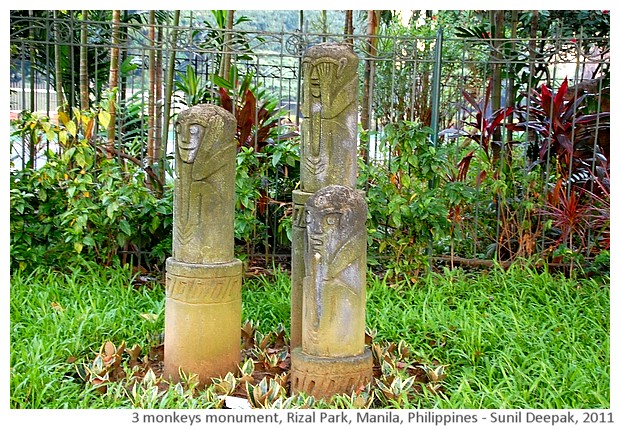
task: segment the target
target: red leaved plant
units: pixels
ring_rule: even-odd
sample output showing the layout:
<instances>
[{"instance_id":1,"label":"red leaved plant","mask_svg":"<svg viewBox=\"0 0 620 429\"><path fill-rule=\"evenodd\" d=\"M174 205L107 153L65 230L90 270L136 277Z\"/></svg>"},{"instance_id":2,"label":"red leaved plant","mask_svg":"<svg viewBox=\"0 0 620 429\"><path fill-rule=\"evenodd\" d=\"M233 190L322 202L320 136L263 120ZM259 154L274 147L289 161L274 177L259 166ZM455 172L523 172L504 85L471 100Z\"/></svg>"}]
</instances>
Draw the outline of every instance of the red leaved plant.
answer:
<instances>
[{"instance_id":1,"label":"red leaved plant","mask_svg":"<svg viewBox=\"0 0 620 429\"><path fill-rule=\"evenodd\" d=\"M542 137L538 152L539 162L545 160L547 156L557 159L562 177L566 179L573 173L586 168L598 159L605 161L602 151L593 137L601 130L609 128L609 112L602 112L591 114L586 114L583 102L590 94L575 95L571 97L566 96L568 89L568 80L566 77L555 94L544 83L538 91L531 89L529 96L529 103L515 111L520 118L520 122L513 124L507 124L506 128L515 131L521 131L532 130Z\"/></svg>"}]
</instances>

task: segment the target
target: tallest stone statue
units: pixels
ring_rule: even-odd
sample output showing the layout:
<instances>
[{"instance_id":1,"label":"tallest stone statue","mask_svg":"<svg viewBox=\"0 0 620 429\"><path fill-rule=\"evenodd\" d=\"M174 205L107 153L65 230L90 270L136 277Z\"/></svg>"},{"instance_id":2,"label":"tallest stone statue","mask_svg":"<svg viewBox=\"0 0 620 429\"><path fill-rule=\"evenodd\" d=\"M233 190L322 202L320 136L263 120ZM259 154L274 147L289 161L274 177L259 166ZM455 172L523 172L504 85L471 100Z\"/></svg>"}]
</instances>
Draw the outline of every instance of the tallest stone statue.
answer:
<instances>
[{"instance_id":1,"label":"tallest stone statue","mask_svg":"<svg viewBox=\"0 0 620 429\"><path fill-rule=\"evenodd\" d=\"M309 48L303 58L302 111L304 118L302 125L300 189L293 192L294 212L293 216L291 302L291 387L294 392L303 392L317 397L328 398L335 394L347 393L368 383L372 376L372 357L364 342L365 321L366 233L365 225L367 209L363 193L355 190L357 178L357 129L358 59L349 45L325 43Z\"/></svg>"},{"instance_id":2,"label":"tallest stone statue","mask_svg":"<svg viewBox=\"0 0 620 429\"><path fill-rule=\"evenodd\" d=\"M300 153L301 163L300 189L293 192L292 270L291 289L291 348L301 345L302 301L303 280L305 276L304 249L304 240L306 229L304 206L309 197L318 190L329 185L340 185L355 189L357 169L356 159L357 149L357 128L358 58L349 46L331 43L324 43L309 48L303 57L302 68L303 75L301 108L303 116L301 147Z\"/></svg>"},{"instance_id":3,"label":"tallest stone statue","mask_svg":"<svg viewBox=\"0 0 620 429\"><path fill-rule=\"evenodd\" d=\"M302 162L301 177L301 190L308 193L313 193L324 187L335 184L355 188L357 171L357 127L358 59L348 45L326 43L311 47L303 58L302 112L304 119L302 130L301 158Z\"/></svg>"}]
</instances>

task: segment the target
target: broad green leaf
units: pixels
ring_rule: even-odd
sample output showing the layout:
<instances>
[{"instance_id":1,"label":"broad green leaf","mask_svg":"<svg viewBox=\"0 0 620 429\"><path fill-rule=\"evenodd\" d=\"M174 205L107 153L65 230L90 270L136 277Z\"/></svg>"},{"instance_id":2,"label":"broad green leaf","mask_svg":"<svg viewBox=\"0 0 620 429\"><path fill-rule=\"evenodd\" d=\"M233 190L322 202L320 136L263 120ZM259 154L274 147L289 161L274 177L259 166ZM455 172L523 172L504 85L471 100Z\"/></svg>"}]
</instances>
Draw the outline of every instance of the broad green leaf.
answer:
<instances>
[{"instance_id":1,"label":"broad green leaf","mask_svg":"<svg viewBox=\"0 0 620 429\"><path fill-rule=\"evenodd\" d=\"M81 150L76 153L74 158L76 162L81 168L85 168L87 164L85 157L85 156L82 150Z\"/></svg>"},{"instance_id":2,"label":"broad green leaf","mask_svg":"<svg viewBox=\"0 0 620 429\"><path fill-rule=\"evenodd\" d=\"M130 224L128 222L126 219L122 219L119 224L119 226L122 232L128 236L131 236L132 233Z\"/></svg>"},{"instance_id":3,"label":"broad green leaf","mask_svg":"<svg viewBox=\"0 0 620 429\"><path fill-rule=\"evenodd\" d=\"M160 218L158 216L154 216L152 219L151 224L151 232L152 232L156 231L161 222Z\"/></svg>"},{"instance_id":4,"label":"broad green leaf","mask_svg":"<svg viewBox=\"0 0 620 429\"><path fill-rule=\"evenodd\" d=\"M118 211L119 205L117 202L114 202L107 206L106 212L108 217L113 220L114 218L114 212Z\"/></svg>"},{"instance_id":5,"label":"broad green leaf","mask_svg":"<svg viewBox=\"0 0 620 429\"><path fill-rule=\"evenodd\" d=\"M273 154L272 163L273 167L276 168L281 158L282 154L281 152L277 152Z\"/></svg>"},{"instance_id":6,"label":"broad green leaf","mask_svg":"<svg viewBox=\"0 0 620 429\"><path fill-rule=\"evenodd\" d=\"M161 204L156 207L156 211L161 214L169 214L169 211L167 207Z\"/></svg>"},{"instance_id":7,"label":"broad green leaf","mask_svg":"<svg viewBox=\"0 0 620 429\"><path fill-rule=\"evenodd\" d=\"M58 114L58 118L62 124L66 125L70 120L70 117L63 111L59 111Z\"/></svg>"},{"instance_id":8,"label":"broad green leaf","mask_svg":"<svg viewBox=\"0 0 620 429\"><path fill-rule=\"evenodd\" d=\"M83 248L83 244L79 242L75 242L74 244L74 248L77 253L81 253L81 252Z\"/></svg>"},{"instance_id":9,"label":"broad green leaf","mask_svg":"<svg viewBox=\"0 0 620 429\"><path fill-rule=\"evenodd\" d=\"M53 129L49 128L51 129L46 130L45 135L46 133L46 137L48 141L48 142L52 142L55 139L56 135L56 134Z\"/></svg>"},{"instance_id":10,"label":"broad green leaf","mask_svg":"<svg viewBox=\"0 0 620 429\"><path fill-rule=\"evenodd\" d=\"M80 110L76 107L73 107L72 109L75 120L79 123L81 120L81 114Z\"/></svg>"},{"instance_id":11,"label":"broad green leaf","mask_svg":"<svg viewBox=\"0 0 620 429\"><path fill-rule=\"evenodd\" d=\"M102 110L98 113L98 117L99 121L104 128L107 128L110 122L111 116L109 112Z\"/></svg>"},{"instance_id":12,"label":"broad green leaf","mask_svg":"<svg viewBox=\"0 0 620 429\"><path fill-rule=\"evenodd\" d=\"M410 187L411 181L410 177L408 174L404 174L404 172L401 177L401 182L403 186L403 187L408 188Z\"/></svg>"},{"instance_id":13,"label":"broad green leaf","mask_svg":"<svg viewBox=\"0 0 620 429\"><path fill-rule=\"evenodd\" d=\"M62 144L66 144L67 140L67 131L65 130L61 130L59 133L59 140Z\"/></svg>"},{"instance_id":14,"label":"broad green leaf","mask_svg":"<svg viewBox=\"0 0 620 429\"><path fill-rule=\"evenodd\" d=\"M399 211L395 211L392 215L392 220L396 228L400 228L402 224L401 221L401 216Z\"/></svg>"},{"instance_id":15,"label":"broad green leaf","mask_svg":"<svg viewBox=\"0 0 620 429\"><path fill-rule=\"evenodd\" d=\"M75 137L77 134L77 127L74 121L70 121L66 123L66 127L67 131L70 135Z\"/></svg>"}]
</instances>

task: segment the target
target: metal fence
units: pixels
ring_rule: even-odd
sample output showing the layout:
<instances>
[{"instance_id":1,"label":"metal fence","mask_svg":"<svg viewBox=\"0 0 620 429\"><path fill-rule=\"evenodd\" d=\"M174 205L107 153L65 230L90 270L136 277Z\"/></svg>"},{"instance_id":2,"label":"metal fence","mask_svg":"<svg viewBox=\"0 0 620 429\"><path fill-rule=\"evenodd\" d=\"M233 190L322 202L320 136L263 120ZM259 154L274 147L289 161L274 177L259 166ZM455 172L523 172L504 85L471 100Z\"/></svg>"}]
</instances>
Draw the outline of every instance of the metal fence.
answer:
<instances>
[{"instance_id":1,"label":"metal fence","mask_svg":"<svg viewBox=\"0 0 620 429\"><path fill-rule=\"evenodd\" d=\"M105 98L111 46L120 49L119 91L122 108L117 118L117 146L125 151L131 145L142 162L148 162L146 145L148 129L147 102L152 97L149 71L156 65L157 95L155 114L161 117L169 110L171 117L182 108L187 95L178 84L191 67L204 86L212 82L225 55L241 76L252 75L253 84L278 101L296 128L303 119L299 111L302 55L310 45L327 41L351 43L360 60L360 116L368 129L359 134L362 161L390 179L400 193L406 195L402 171L394 171L394 162L401 161L404 127L430 127L427 145L443 150L444 162L453 164L451 184L466 167L472 169L467 177L475 195L466 208L453 201L449 214L451 225L458 225L445 237L433 236L434 253L451 255L450 259L500 256L506 259L535 254L528 246L544 249L556 238L545 237L550 228L531 225L533 212L516 209L517 203L540 207L546 200L538 194L550 192L557 182L554 153L548 150L545 158L537 159L542 147L555 137L552 122L547 130L538 129L542 123L533 121L541 106L532 104L531 89L540 92L542 83L556 94L566 78L569 94L587 94L588 115L609 112L609 38L500 39L444 38L440 31L433 37L342 35L299 32L231 32L218 28L190 25L147 24L143 22L120 23L120 43L113 45L111 22L53 17L34 18L11 14L11 105L12 119L22 110L34 110L55 118L57 103L55 65L62 62L65 97L71 106L79 106L80 51L87 56L91 104ZM595 193L596 181L609 180L609 120L602 115L586 129L579 128L581 106L574 105L564 116L565 125L573 130L570 150L564 152L568 169L563 185L589 181L589 190ZM524 116L519 118L516 111L498 121L501 125L527 123L526 130L492 129L487 121L477 128L473 100L479 103L481 118L493 119L492 111L516 105ZM10 150L15 169L27 164L27 141L14 140ZM485 137L495 170L487 172L482 162L472 162L473 153L480 155ZM396 225L391 213L377 225L377 234L391 235ZM161 162L172 154L173 127L168 126L169 134L162 139ZM503 82L495 93L487 94L488 83L494 80ZM528 242L536 227L542 231L535 245ZM285 243L273 244L272 253L285 252ZM291 201L274 189L274 200ZM168 106L164 96L169 90L173 95ZM487 184L493 174L497 186ZM86 30L87 39L80 39L81 30ZM532 172L534 164L538 169L535 180ZM164 78L173 71L174 81ZM520 225L520 231L513 230L511 224ZM396 126L400 132L389 136ZM578 141L588 147L577 148ZM425 188L434 186L430 179Z\"/></svg>"}]
</instances>

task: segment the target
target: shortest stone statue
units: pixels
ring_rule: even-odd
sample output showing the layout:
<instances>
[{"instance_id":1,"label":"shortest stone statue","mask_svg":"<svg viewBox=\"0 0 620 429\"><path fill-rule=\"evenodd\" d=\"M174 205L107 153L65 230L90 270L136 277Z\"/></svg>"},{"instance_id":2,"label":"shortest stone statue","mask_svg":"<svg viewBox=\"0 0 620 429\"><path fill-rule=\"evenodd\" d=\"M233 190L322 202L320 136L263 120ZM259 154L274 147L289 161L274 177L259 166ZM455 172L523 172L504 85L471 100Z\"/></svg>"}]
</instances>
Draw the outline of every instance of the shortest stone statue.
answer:
<instances>
[{"instance_id":1,"label":"shortest stone statue","mask_svg":"<svg viewBox=\"0 0 620 429\"><path fill-rule=\"evenodd\" d=\"M234 204L236 144L234 138L236 123L234 116L222 108L214 105L197 105L180 112L176 126L176 150L173 228L173 256L166 261L165 346L164 376L176 382L180 379L180 372L197 374L201 385L210 384L212 377L222 377L227 373L236 370L241 358L240 346L242 262L234 258Z\"/></svg>"},{"instance_id":2,"label":"shortest stone statue","mask_svg":"<svg viewBox=\"0 0 620 429\"><path fill-rule=\"evenodd\" d=\"M305 254L305 277L303 281L303 314L301 347L294 349L292 355L292 387L294 391L302 391L313 396L327 398L339 393L348 393L368 383L372 375L372 360L370 351L365 349L366 257L366 228L367 206L362 193L343 186L331 185L318 191L307 200L305 207L306 233Z\"/></svg>"},{"instance_id":3,"label":"shortest stone statue","mask_svg":"<svg viewBox=\"0 0 620 429\"><path fill-rule=\"evenodd\" d=\"M236 144L234 138L236 127L236 121L233 115L219 106L204 104L200 104L189 108L179 113L175 129L177 137L175 165L176 175L174 201L173 258L187 263L228 263L234 258L234 228Z\"/></svg>"}]
</instances>

